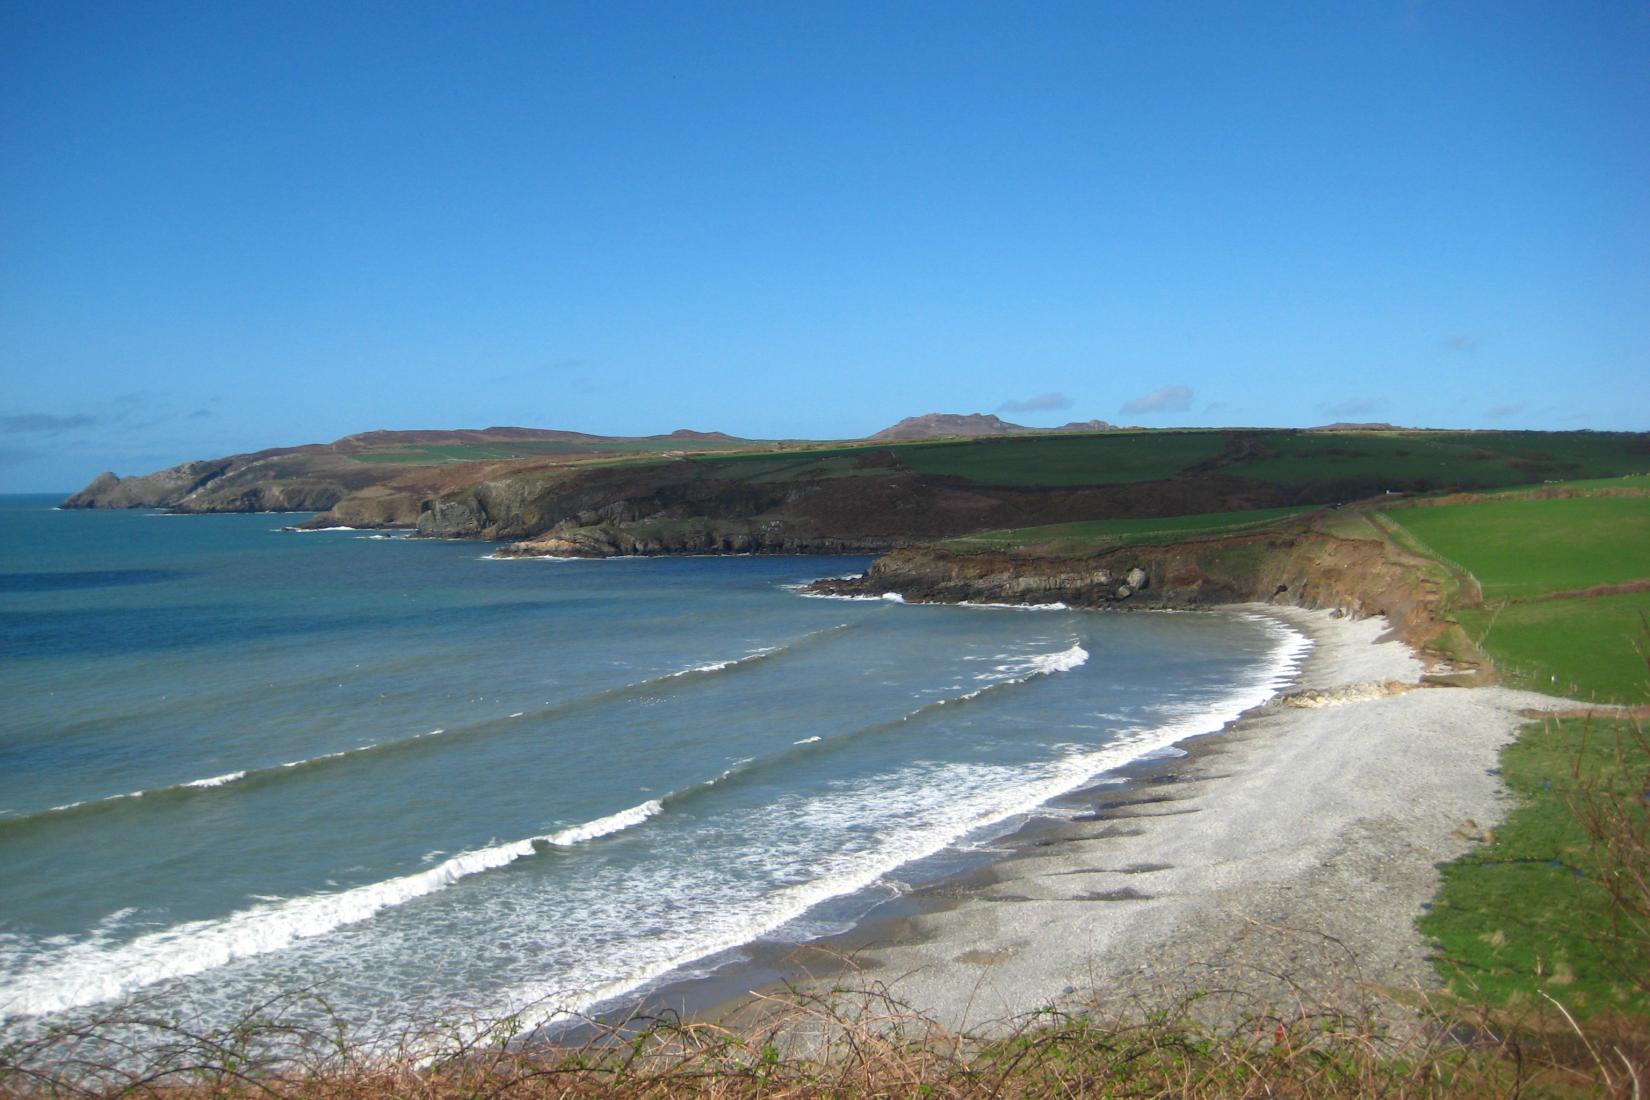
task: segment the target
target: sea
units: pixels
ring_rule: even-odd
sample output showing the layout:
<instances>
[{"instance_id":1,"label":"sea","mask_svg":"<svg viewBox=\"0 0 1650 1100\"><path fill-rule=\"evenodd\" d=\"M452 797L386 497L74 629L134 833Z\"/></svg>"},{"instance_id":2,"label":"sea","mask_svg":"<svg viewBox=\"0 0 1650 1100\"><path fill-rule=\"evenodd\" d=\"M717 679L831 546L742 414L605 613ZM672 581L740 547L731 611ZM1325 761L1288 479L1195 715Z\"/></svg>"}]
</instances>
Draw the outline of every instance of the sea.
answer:
<instances>
[{"instance_id":1,"label":"sea","mask_svg":"<svg viewBox=\"0 0 1650 1100\"><path fill-rule=\"evenodd\" d=\"M287 531L301 516L55 510L56 496L0 497L0 1041L140 999L146 1013L225 1027L278 992L306 990L350 1028L381 1035L444 1020L515 1019L549 1027L740 962L763 945L798 943L843 931L920 882L991 855L992 844L1036 815L1071 813L1049 802L1189 737L1214 731L1288 682L1309 643L1276 620L1245 613L1143 613L906 604L895 598L810 598L799 584L864 571L868 557L701 557L556 560L495 559L492 545L353 530Z\"/></svg>"}]
</instances>

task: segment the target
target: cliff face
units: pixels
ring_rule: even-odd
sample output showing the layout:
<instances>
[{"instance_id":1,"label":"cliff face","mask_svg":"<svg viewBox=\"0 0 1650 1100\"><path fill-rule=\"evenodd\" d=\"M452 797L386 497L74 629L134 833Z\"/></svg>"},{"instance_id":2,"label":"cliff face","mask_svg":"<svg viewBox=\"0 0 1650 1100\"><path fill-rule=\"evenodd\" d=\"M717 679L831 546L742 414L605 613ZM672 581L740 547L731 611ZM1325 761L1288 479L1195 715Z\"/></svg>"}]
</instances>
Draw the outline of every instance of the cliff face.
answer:
<instances>
[{"instance_id":1,"label":"cliff face","mask_svg":"<svg viewBox=\"0 0 1650 1100\"><path fill-rule=\"evenodd\" d=\"M323 511L352 493L395 477L402 467L360 462L330 449L330 444L309 447L276 449L188 463L146 475L120 478L111 473L101 474L86 487L63 502L63 508L161 508L181 512Z\"/></svg>"},{"instance_id":2,"label":"cliff face","mask_svg":"<svg viewBox=\"0 0 1650 1100\"><path fill-rule=\"evenodd\" d=\"M957 478L919 474L887 461L887 452L867 451L847 476L750 477L722 465L684 461L509 472L452 491L425 496L416 519L420 537L512 539L503 555L599 556L682 553L840 553L879 552L981 530L1057 522L1073 515L1153 515L1253 507L1272 503L1253 487L1214 475L1183 483L1143 482L1109 486L1028 488L968 484ZM313 524L342 522L359 527L347 503Z\"/></svg>"},{"instance_id":3,"label":"cliff face","mask_svg":"<svg viewBox=\"0 0 1650 1100\"><path fill-rule=\"evenodd\" d=\"M148 475L120 478L111 472L102 473L83 489L66 499L61 508L104 508L169 507L224 473L233 464L231 459L190 462Z\"/></svg>"},{"instance_id":4,"label":"cliff face","mask_svg":"<svg viewBox=\"0 0 1650 1100\"><path fill-rule=\"evenodd\" d=\"M876 595L893 592L912 602L1064 603L1080 607L1182 608L1237 602L1275 602L1311 608L1340 608L1354 616L1385 615L1407 642L1423 647L1449 626L1440 615L1440 586L1421 561L1407 557L1382 541L1340 538L1310 529L1169 545L1117 547L1081 557L1049 557L1004 553L957 553L930 546L896 550L877 560L861 579L815 581L814 590L825 594Z\"/></svg>"},{"instance_id":5,"label":"cliff face","mask_svg":"<svg viewBox=\"0 0 1650 1100\"><path fill-rule=\"evenodd\" d=\"M418 519L418 534L433 537L475 537L522 540L504 551L511 555L604 556L669 553L870 552L950 534L969 525L949 491L901 470L875 476L793 482L736 481L700 476L680 464L589 469L548 475L505 477L425 501ZM962 494L964 512L1014 515L998 501Z\"/></svg>"},{"instance_id":6,"label":"cliff face","mask_svg":"<svg viewBox=\"0 0 1650 1100\"><path fill-rule=\"evenodd\" d=\"M865 535L850 537L801 533L776 525L689 520L678 523L643 523L619 526L568 527L500 548L496 553L502 557L585 557L650 556L676 554L846 554L879 553L904 544L909 540Z\"/></svg>"}]
</instances>

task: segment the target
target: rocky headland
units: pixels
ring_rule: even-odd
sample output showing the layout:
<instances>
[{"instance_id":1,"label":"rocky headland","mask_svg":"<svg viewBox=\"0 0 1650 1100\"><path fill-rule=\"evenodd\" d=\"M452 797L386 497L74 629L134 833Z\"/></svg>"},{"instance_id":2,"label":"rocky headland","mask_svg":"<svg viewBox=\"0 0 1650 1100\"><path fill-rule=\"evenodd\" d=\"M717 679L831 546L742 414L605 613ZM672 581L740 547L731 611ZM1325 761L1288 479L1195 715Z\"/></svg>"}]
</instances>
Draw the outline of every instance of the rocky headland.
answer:
<instances>
[{"instance_id":1,"label":"rocky headland","mask_svg":"<svg viewBox=\"0 0 1650 1100\"><path fill-rule=\"evenodd\" d=\"M1380 538L1348 538L1325 532L1308 516L1277 531L1152 545L1111 546L1082 554L1043 554L1032 548L1017 552L955 550L943 546L903 547L878 558L861 578L815 580L809 589L820 595L879 596L893 592L909 602L969 602L1024 605L1062 603L1074 607L1133 609L1180 609L1238 603L1256 603L1336 611L1357 618L1383 615L1410 645L1426 647L1454 626L1442 613L1440 584L1427 562Z\"/></svg>"},{"instance_id":2,"label":"rocky headland","mask_svg":"<svg viewBox=\"0 0 1650 1100\"><path fill-rule=\"evenodd\" d=\"M725 434L681 429L667 435L634 438L519 427L491 427L486 429L373 431L349 435L329 443L283 447L185 463L145 475L122 477L106 471L60 504L64 509L151 508L183 513L316 512L343 509L331 522L359 526L414 527L426 499L512 472L556 466L612 455L737 448L751 443Z\"/></svg>"}]
</instances>

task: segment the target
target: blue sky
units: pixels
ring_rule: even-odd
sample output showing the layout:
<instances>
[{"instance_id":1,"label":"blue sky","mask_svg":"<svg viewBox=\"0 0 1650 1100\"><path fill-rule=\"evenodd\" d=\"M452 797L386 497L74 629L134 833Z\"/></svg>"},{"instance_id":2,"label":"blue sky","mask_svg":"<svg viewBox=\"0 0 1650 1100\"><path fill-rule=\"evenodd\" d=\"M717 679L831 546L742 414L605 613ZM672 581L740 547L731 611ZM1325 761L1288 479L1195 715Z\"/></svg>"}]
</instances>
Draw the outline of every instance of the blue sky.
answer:
<instances>
[{"instance_id":1,"label":"blue sky","mask_svg":"<svg viewBox=\"0 0 1650 1100\"><path fill-rule=\"evenodd\" d=\"M993 411L1031 425L1092 418L1153 425L1305 425L1359 419L1445 427L1650 429L1650 3L1171 4L81 3L11 1L0 12L0 491L73 489L104 468L135 474L183 460L377 429L515 424L641 435L686 427L765 437L852 438L914 413Z\"/></svg>"}]
</instances>

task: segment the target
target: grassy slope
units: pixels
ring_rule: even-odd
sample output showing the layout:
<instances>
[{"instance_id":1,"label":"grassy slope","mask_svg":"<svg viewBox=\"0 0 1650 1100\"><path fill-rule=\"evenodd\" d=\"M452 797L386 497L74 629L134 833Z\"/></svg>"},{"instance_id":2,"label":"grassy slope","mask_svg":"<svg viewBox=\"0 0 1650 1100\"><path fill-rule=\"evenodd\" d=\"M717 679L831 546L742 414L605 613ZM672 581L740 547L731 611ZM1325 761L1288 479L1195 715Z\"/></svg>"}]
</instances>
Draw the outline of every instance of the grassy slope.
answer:
<instances>
[{"instance_id":1,"label":"grassy slope","mask_svg":"<svg viewBox=\"0 0 1650 1100\"><path fill-rule=\"evenodd\" d=\"M521 538L536 535L564 519L554 501L574 502L607 489L615 466L628 471L622 492L639 520L657 500L658 516L740 527L749 523L752 501L771 496L763 530L771 534L790 525L812 534L851 523L843 502L856 493L837 481L865 480L865 516L881 517L880 534L914 519L913 536L959 535L1008 526L1184 515L1352 501L1390 487L1408 492L1527 484L1545 479L1615 477L1650 467L1650 437L1616 433L1304 432L1273 428L1026 435L984 439L833 443L673 440L434 442L354 455L348 464L360 470L442 470L439 486L415 475L367 494L371 501L343 501L339 514L376 522L376 517L418 515L428 499L461 498L450 516L463 516L470 496L487 487L487 526ZM500 470L498 461L524 455L518 469ZM923 512L901 511L897 502L919 500Z\"/></svg>"},{"instance_id":2,"label":"grassy slope","mask_svg":"<svg viewBox=\"0 0 1650 1100\"><path fill-rule=\"evenodd\" d=\"M1047 488L1130 484L1202 476L1209 472L1272 486L1324 487L1350 482L1383 481L1395 487L1491 487L1521 485L1549 477L1611 477L1650 466L1650 454L1642 437L1604 433L1307 433L1282 430L1199 430L1195 431L1134 431L878 443L753 445L724 454L695 454L689 459L696 476L746 482L872 474L892 468L984 486Z\"/></svg>"},{"instance_id":3,"label":"grassy slope","mask_svg":"<svg viewBox=\"0 0 1650 1100\"><path fill-rule=\"evenodd\" d=\"M1407 509L1389 514L1420 540L1447 559L1466 564L1480 581L1485 601L1523 597L1650 578L1650 498L1583 496L1557 499L1518 499Z\"/></svg>"},{"instance_id":4,"label":"grassy slope","mask_svg":"<svg viewBox=\"0 0 1650 1100\"><path fill-rule=\"evenodd\" d=\"M1226 444L1225 432L1195 431L1000 438L941 444L896 452L905 466L918 473L960 477L980 485L1066 486L1126 483L1167 479L1194 465L1220 456Z\"/></svg>"},{"instance_id":5,"label":"grassy slope","mask_svg":"<svg viewBox=\"0 0 1650 1100\"><path fill-rule=\"evenodd\" d=\"M1420 927L1440 944L1439 967L1457 995L1507 1004L1532 1004L1549 995L1582 1016L1603 1012L1650 1015L1650 982L1633 980L1650 975L1650 936L1624 933L1623 912L1605 885L1636 861L1642 875L1650 854L1630 844L1613 852L1586 829L1588 794L1613 793L1641 830L1647 808L1637 795L1650 784L1650 747L1631 720L1576 719L1529 726L1503 755L1503 773L1519 804L1489 842L1445 869L1442 890ZM1581 699L1641 702L1650 699L1650 675L1639 651L1650 594L1575 595L1575 590L1650 577L1650 496L1587 496L1553 499L1527 494L1438 506L1390 508L1375 516L1406 544L1433 552L1468 581L1457 587L1455 615L1507 682ZM1618 480L1599 488L1620 489Z\"/></svg>"},{"instance_id":6,"label":"grassy slope","mask_svg":"<svg viewBox=\"0 0 1650 1100\"><path fill-rule=\"evenodd\" d=\"M944 541L940 545L953 550L1006 550L1078 540L1090 546L1122 545L1151 542L1173 542L1204 535L1224 535L1268 526L1277 521L1314 510L1313 506L1290 507L1157 518L1095 520L998 531L991 531Z\"/></svg>"},{"instance_id":7,"label":"grassy slope","mask_svg":"<svg viewBox=\"0 0 1650 1100\"><path fill-rule=\"evenodd\" d=\"M1650 592L1507 605L1503 607L1457 611L1456 616L1471 638L1495 659L1499 678L1512 685L1600 703L1650 703L1650 688L1639 647L1644 646L1644 625L1650 614Z\"/></svg>"},{"instance_id":8,"label":"grassy slope","mask_svg":"<svg viewBox=\"0 0 1650 1100\"><path fill-rule=\"evenodd\" d=\"M1650 579L1650 496L1592 496L1547 499L1530 496L1440 506L1390 509L1380 514L1419 545L1475 580L1482 597L1462 601L1454 614L1469 635L1495 663L1503 680L1529 688L1607 702L1650 702L1650 686L1635 648L1644 615L1650 614L1650 593L1573 595L1581 589ZM1554 594L1572 593L1564 598L1540 599Z\"/></svg>"},{"instance_id":9,"label":"grassy slope","mask_svg":"<svg viewBox=\"0 0 1650 1100\"><path fill-rule=\"evenodd\" d=\"M1596 477L1641 472L1650 466L1650 457L1633 438L1610 433L1551 433L1529 432L1463 433L1386 432L1378 433L1263 433L1263 445L1272 453L1244 463L1243 476L1272 481L1387 479L1390 488L1403 488L1415 482L1446 482L1470 489L1525 484L1551 478Z\"/></svg>"}]
</instances>

